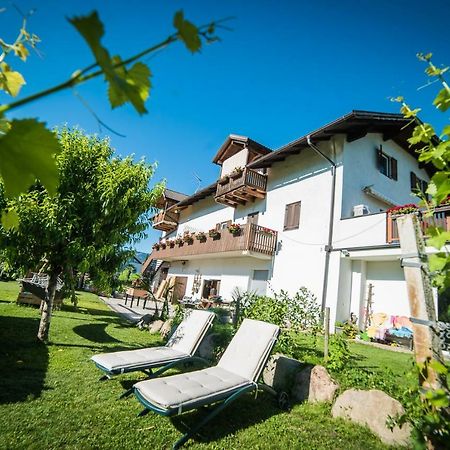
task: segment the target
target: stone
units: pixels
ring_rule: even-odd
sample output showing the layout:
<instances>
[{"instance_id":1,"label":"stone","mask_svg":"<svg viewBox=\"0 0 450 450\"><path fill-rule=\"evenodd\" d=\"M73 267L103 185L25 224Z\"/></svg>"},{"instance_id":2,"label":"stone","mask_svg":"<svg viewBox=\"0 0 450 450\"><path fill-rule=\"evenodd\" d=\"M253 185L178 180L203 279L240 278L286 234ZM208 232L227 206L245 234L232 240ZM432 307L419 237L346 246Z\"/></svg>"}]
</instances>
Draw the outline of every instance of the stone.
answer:
<instances>
[{"instance_id":1,"label":"stone","mask_svg":"<svg viewBox=\"0 0 450 450\"><path fill-rule=\"evenodd\" d=\"M305 367L305 364L299 361L280 354L275 354L270 357L263 371L262 375L264 383L279 392L283 391L289 393L290 395L297 373Z\"/></svg>"},{"instance_id":2,"label":"stone","mask_svg":"<svg viewBox=\"0 0 450 450\"><path fill-rule=\"evenodd\" d=\"M308 401L309 403L324 402L332 403L336 392L340 386L336 381L332 379L325 367L319 365L307 367L296 376L292 396L295 401Z\"/></svg>"},{"instance_id":3,"label":"stone","mask_svg":"<svg viewBox=\"0 0 450 450\"><path fill-rule=\"evenodd\" d=\"M149 332L153 334L159 332L164 323L162 320L156 320L150 324L149 328Z\"/></svg>"},{"instance_id":4,"label":"stone","mask_svg":"<svg viewBox=\"0 0 450 450\"><path fill-rule=\"evenodd\" d=\"M160 329L160 333L162 338L165 338L169 336L171 332L172 328L172 319L169 319L165 321Z\"/></svg>"},{"instance_id":5,"label":"stone","mask_svg":"<svg viewBox=\"0 0 450 450\"><path fill-rule=\"evenodd\" d=\"M400 429L397 425L392 431L385 425L389 417L394 417L405 412L400 403L382 391L378 390L365 390L349 389L344 392L337 398L335 403L332 408L332 413L333 417L341 417L366 426L386 444L391 445L406 445L410 444L410 439L411 428L409 424L404 424Z\"/></svg>"}]
</instances>

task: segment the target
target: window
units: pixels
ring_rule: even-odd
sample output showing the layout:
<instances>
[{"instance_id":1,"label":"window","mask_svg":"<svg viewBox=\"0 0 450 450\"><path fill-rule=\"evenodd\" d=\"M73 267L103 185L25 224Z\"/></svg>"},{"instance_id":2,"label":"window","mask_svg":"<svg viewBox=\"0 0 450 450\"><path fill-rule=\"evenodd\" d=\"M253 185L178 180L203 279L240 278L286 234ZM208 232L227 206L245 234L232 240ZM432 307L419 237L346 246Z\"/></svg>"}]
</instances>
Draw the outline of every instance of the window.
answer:
<instances>
[{"instance_id":1,"label":"window","mask_svg":"<svg viewBox=\"0 0 450 450\"><path fill-rule=\"evenodd\" d=\"M287 204L285 208L284 229L285 230L299 229L300 212L301 206L301 202L294 202L296 203Z\"/></svg>"},{"instance_id":2,"label":"window","mask_svg":"<svg viewBox=\"0 0 450 450\"><path fill-rule=\"evenodd\" d=\"M397 160L383 152L381 144L377 151L377 162L378 170L384 175L394 180L398 180L397 165Z\"/></svg>"},{"instance_id":3,"label":"window","mask_svg":"<svg viewBox=\"0 0 450 450\"><path fill-rule=\"evenodd\" d=\"M255 280L263 281L267 281L269 277L269 271L267 270L253 270L253 275L252 279Z\"/></svg>"},{"instance_id":4,"label":"window","mask_svg":"<svg viewBox=\"0 0 450 450\"><path fill-rule=\"evenodd\" d=\"M416 176L415 172L410 172L410 181L411 191L415 193L421 193L425 194L428 187L428 183L424 180L423 180Z\"/></svg>"}]
</instances>

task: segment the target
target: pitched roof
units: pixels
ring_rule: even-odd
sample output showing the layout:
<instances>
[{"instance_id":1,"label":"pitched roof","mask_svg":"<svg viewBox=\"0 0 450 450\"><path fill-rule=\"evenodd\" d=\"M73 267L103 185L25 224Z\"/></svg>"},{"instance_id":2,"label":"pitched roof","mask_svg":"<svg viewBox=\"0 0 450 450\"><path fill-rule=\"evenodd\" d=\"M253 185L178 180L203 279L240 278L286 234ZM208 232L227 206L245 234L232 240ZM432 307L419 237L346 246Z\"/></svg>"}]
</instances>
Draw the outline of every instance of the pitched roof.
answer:
<instances>
[{"instance_id":1,"label":"pitched roof","mask_svg":"<svg viewBox=\"0 0 450 450\"><path fill-rule=\"evenodd\" d=\"M202 199L203 199L216 192L216 190L217 182L215 182L210 185L198 191L197 192L181 201L172 207L170 208L172 209L183 208L188 206Z\"/></svg>"},{"instance_id":2,"label":"pitched roof","mask_svg":"<svg viewBox=\"0 0 450 450\"><path fill-rule=\"evenodd\" d=\"M242 136L233 134L230 134L220 148L214 157L212 162L222 166L223 161L237 153L244 148L251 150L257 154L265 155L271 152L269 148L253 140L246 136Z\"/></svg>"},{"instance_id":3,"label":"pitched roof","mask_svg":"<svg viewBox=\"0 0 450 450\"><path fill-rule=\"evenodd\" d=\"M346 134L348 143L363 137L368 133L383 133L384 140L391 139L415 157L417 158L416 148L410 146L407 140L411 135L415 124L411 119L405 119L402 114L354 110L349 113L285 145L273 152L259 158L248 165L251 168L262 168L271 166L273 163L281 161L294 154L298 154L304 148L308 147L308 135L313 142L328 140L335 134Z\"/></svg>"}]
</instances>

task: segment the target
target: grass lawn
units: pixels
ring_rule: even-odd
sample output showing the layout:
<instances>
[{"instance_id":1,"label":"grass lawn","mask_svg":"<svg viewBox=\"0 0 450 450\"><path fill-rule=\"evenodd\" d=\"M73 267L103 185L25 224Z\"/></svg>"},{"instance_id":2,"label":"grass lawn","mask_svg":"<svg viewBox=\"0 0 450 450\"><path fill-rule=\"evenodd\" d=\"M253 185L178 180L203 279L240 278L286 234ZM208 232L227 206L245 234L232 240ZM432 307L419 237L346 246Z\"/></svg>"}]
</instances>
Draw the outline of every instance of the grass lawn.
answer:
<instances>
[{"instance_id":1,"label":"grass lawn","mask_svg":"<svg viewBox=\"0 0 450 450\"><path fill-rule=\"evenodd\" d=\"M100 372L89 359L94 353L159 344L159 339L126 323L109 310L95 295L79 292L79 310L68 305L53 314L50 333L51 345L42 345L35 340L40 312L32 307L17 306L15 302L18 290L17 282L0 283L0 449L107 448L111 449L168 448L180 435L185 423L189 424L198 419L201 413L193 412L184 414L181 418L169 419L151 413L141 418L136 417L142 408L134 397L118 401L118 396L140 378L140 374L130 374L105 382L99 382ZM289 413L280 411L271 396L259 392L257 398L250 394L239 400L221 414L194 439L188 442L186 448L213 449L382 449L387 447L367 429L331 417L329 405L296 405ZM390 378L400 385L403 373L409 366L410 356L352 344L352 351L358 355L357 364L364 366L375 366L380 372L391 367ZM306 359L320 361L320 352L304 343Z\"/></svg>"}]
</instances>

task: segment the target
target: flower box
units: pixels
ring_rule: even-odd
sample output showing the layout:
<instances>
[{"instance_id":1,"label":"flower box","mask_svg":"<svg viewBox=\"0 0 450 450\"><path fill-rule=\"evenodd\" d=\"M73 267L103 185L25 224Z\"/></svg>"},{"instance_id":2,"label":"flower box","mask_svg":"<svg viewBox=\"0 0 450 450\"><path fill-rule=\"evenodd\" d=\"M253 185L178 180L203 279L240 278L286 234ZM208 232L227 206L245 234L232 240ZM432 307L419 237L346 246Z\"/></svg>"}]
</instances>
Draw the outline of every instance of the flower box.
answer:
<instances>
[{"instance_id":1,"label":"flower box","mask_svg":"<svg viewBox=\"0 0 450 450\"><path fill-rule=\"evenodd\" d=\"M272 235L276 235L277 233L276 231L268 228L262 227L260 227L258 231L261 233Z\"/></svg>"},{"instance_id":2,"label":"flower box","mask_svg":"<svg viewBox=\"0 0 450 450\"><path fill-rule=\"evenodd\" d=\"M231 224L228 227L229 232L234 236L238 236L241 234L242 228L239 224L235 223Z\"/></svg>"},{"instance_id":3,"label":"flower box","mask_svg":"<svg viewBox=\"0 0 450 450\"><path fill-rule=\"evenodd\" d=\"M397 206L387 209L387 213L394 217L406 214L410 214L419 213L419 209L417 205L413 204L406 204L404 205Z\"/></svg>"},{"instance_id":4,"label":"flower box","mask_svg":"<svg viewBox=\"0 0 450 450\"><path fill-rule=\"evenodd\" d=\"M239 178L242 174L243 172L243 168L241 167L237 167L229 174L230 178L235 179Z\"/></svg>"},{"instance_id":5,"label":"flower box","mask_svg":"<svg viewBox=\"0 0 450 450\"><path fill-rule=\"evenodd\" d=\"M184 242L183 238L179 237L178 236L175 240L175 243L180 246L183 246Z\"/></svg>"},{"instance_id":6,"label":"flower box","mask_svg":"<svg viewBox=\"0 0 450 450\"><path fill-rule=\"evenodd\" d=\"M226 175L222 177L218 180L219 185L220 184L221 185L225 185L227 184L229 180L229 176L227 175Z\"/></svg>"},{"instance_id":7,"label":"flower box","mask_svg":"<svg viewBox=\"0 0 450 450\"><path fill-rule=\"evenodd\" d=\"M174 248L175 244L175 239L171 239L173 240L168 241L168 244L170 248Z\"/></svg>"},{"instance_id":8,"label":"flower box","mask_svg":"<svg viewBox=\"0 0 450 450\"><path fill-rule=\"evenodd\" d=\"M162 242L160 245L161 249L165 249L167 245L165 242Z\"/></svg>"},{"instance_id":9,"label":"flower box","mask_svg":"<svg viewBox=\"0 0 450 450\"><path fill-rule=\"evenodd\" d=\"M155 243L154 245L153 243L152 249L158 251L160 249L160 245L159 243Z\"/></svg>"},{"instance_id":10,"label":"flower box","mask_svg":"<svg viewBox=\"0 0 450 450\"><path fill-rule=\"evenodd\" d=\"M194 233L185 232L183 236L183 241L188 244L192 244L194 239Z\"/></svg>"},{"instance_id":11,"label":"flower box","mask_svg":"<svg viewBox=\"0 0 450 450\"><path fill-rule=\"evenodd\" d=\"M198 232L195 236L196 239L201 242L206 242L207 238L207 237L206 233L202 232Z\"/></svg>"},{"instance_id":12,"label":"flower box","mask_svg":"<svg viewBox=\"0 0 450 450\"><path fill-rule=\"evenodd\" d=\"M221 235L221 234L218 230L214 229L210 229L208 233L210 237L214 239L215 240L220 239Z\"/></svg>"}]
</instances>

